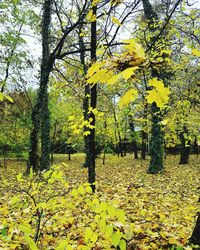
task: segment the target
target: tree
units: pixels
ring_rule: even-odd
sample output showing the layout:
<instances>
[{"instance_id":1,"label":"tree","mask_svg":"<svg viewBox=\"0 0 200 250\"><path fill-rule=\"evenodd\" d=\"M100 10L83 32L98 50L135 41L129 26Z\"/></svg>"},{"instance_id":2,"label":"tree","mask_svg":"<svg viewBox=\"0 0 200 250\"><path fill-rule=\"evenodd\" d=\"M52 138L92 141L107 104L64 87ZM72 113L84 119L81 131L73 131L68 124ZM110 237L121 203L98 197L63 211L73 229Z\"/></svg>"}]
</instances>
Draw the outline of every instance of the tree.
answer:
<instances>
[{"instance_id":1,"label":"tree","mask_svg":"<svg viewBox=\"0 0 200 250\"><path fill-rule=\"evenodd\" d=\"M48 91L49 77L56 59L63 59L70 52L63 52L62 50L67 37L78 25L80 22L82 15L84 15L87 10L87 6L88 2L86 0L80 12L81 13L77 20L73 23L69 20L70 27L63 28L63 24L57 9L56 7L56 13L58 17L61 28L62 34L54 48L51 53L50 49L51 39L50 32L51 18L52 8L54 1L50 0L45 0L43 7L42 32L42 60L40 74L40 85L38 93L38 98L36 103L33 109L32 115L33 129L30 138L31 144L30 148L29 161L30 166L33 166L34 171L46 169L50 168L50 116L48 106ZM39 135L41 129L41 151L40 164L39 162L38 147ZM71 52L72 54L75 52Z\"/></svg>"}]
</instances>

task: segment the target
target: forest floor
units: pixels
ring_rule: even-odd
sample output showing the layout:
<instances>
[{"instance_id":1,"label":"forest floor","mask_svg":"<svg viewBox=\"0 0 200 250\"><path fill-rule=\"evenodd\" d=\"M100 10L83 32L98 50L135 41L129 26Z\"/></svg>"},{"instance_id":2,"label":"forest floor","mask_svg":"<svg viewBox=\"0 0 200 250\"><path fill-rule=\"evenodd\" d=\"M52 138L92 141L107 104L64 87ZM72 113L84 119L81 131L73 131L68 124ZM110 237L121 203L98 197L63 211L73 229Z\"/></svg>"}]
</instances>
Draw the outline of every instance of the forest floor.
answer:
<instances>
[{"instance_id":1,"label":"forest floor","mask_svg":"<svg viewBox=\"0 0 200 250\"><path fill-rule=\"evenodd\" d=\"M122 235L127 241L127 249L145 250L150 249L191 249L185 245L192 232L199 209L198 200L199 196L200 170L200 159L195 156L190 156L190 165L178 165L178 156L166 156L164 173L155 175L147 174L148 160L134 160L132 154L122 158L115 156L107 155L105 165L102 164L102 158L97 158L96 177L96 194L91 198L92 194L88 192L87 197L83 198L86 187L82 184L87 182L87 169L82 167L84 159L83 154L74 154L69 162L66 155L55 155L55 165L59 165L64 173L64 178L73 194L63 194L59 189L55 196L53 192L59 185L49 182L50 194L42 188L43 196L34 188L32 179L30 187L20 174L25 171L25 162L9 161L6 168L0 168L0 249L57 249L64 250L66 242L72 244L67 249L93 249L97 250L104 249L126 249L114 238L110 241L103 238L101 231L97 234L87 231L88 237L93 237L93 241L87 238L84 231L89 227L94 231L98 226L94 223L99 217L92 217L98 214L105 217L105 226L101 221L100 230L108 230L109 220L117 220L117 215L107 219L105 213L112 210L108 205L105 209L105 202L116 208L122 209L125 213L126 221L116 221L112 230ZM47 211L42 213L41 225L43 224L37 244L37 248L33 241L37 225L38 211ZM31 203L21 194L26 190L32 189L30 193L34 198ZM101 208L91 212L89 206L90 202L102 203ZM37 212L32 208L34 200L39 203ZM55 218L51 209L55 206L54 211L59 210ZM58 200L65 209L58 206ZM51 200L55 200L48 205L44 205ZM83 196L79 202L77 196ZM61 241L60 247L55 247ZM73 199L77 200L74 206ZM77 192L74 189L80 187ZM50 214L50 218L44 222ZM112 231L109 236L113 237ZM68 221L63 218L67 217Z\"/></svg>"}]
</instances>

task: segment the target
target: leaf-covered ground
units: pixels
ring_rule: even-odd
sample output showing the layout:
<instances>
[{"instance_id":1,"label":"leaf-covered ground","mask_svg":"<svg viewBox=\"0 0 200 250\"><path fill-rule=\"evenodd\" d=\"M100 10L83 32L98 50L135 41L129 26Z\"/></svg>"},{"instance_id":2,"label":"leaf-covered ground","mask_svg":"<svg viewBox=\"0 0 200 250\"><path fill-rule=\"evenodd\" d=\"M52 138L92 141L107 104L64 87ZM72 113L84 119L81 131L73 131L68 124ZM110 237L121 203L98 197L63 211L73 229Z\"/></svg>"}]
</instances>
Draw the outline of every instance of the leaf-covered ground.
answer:
<instances>
[{"instance_id":1,"label":"leaf-covered ground","mask_svg":"<svg viewBox=\"0 0 200 250\"><path fill-rule=\"evenodd\" d=\"M126 235L127 243L127 249L171 249L173 245L181 246L187 249L185 245L187 240L190 236L196 219L196 214L199 209L197 201L199 197L200 169L199 159L195 156L191 156L189 165L178 165L178 157L172 156L168 156L165 163L165 170L163 174L151 175L146 173L148 161L134 160L131 154L123 158L109 155L106 159L106 163L103 167L101 158L97 159L97 167L96 172L97 178L97 193L92 199L96 201L97 197L101 202L106 202L117 208L123 209L127 217L125 222L116 221L115 225L117 229ZM89 235L95 239L91 243L89 239L86 239L90 232L85 233L89 226L94 232L96 228L93 217L99 211L91 212L90 210L88 197L93 195L88 193L86 198L85 195L74 205L77 195L81 196L83 191L80 188L80 194L72 194L68 193L64 194L59 190L53 198L56 199L50 206L54 204L59 213L55 214L54 223L49 219L45 225L41 237L41 241L37 242L38 249L66 249L56 247L60 241L66 238L73 247L68 249L116 249L112 243L107 243L100 232L96 235ZM24 198L20 201L26 205L17 207L15 203L19 202L15 198L20 190L27 187L25 182L17 182L16 178L16 174L25 172L25 163L21 162L9 161L6 169L1 167L0 178L1 183L0 188L0 249L34 249L34 247L29 241L29 248L27 248L27 238L24 242L24 232L34 239L34 233L35 223L34 219L35 213L30 204L25 202ZM80 154L72 155L72 159L69 163L66 156L58 154L55 158L55 165L61 165L64 172L64 178L68 182L70 190L81 185L87 181L87 169L82 168L84 156ZM44 218L50 215L53 217L52 211L47 214L43 213ZM39 196L36 191L32 191L33 196ZM62 202L63 209L56 203ZM44 190L44 195L49 196L48 192ZM51 210L44 205L44 209ZM58 196L59 192L63 198ZM17 226L22 224L27 226ZM58 188L57 184L54 189ZM26 219L27 223L23 224ZM100 225L100 228L105 226Z\"/></svg>"}]
</instances>

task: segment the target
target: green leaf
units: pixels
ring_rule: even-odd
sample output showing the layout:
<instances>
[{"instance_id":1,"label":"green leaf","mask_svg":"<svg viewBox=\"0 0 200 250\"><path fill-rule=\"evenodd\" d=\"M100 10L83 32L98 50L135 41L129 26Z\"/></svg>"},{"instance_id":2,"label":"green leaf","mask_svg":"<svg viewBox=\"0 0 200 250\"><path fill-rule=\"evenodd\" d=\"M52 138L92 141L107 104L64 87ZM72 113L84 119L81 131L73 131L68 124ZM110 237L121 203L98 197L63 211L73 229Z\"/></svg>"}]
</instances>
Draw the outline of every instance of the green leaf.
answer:
<instances>
[{"instance_id":1,"label":"green leaf","mask_svg":"<svg viewBox=\"0 0 200 250\"><path fill-rule=\"evenodd\" d=\"M90 228L86 230L84 240L85 243L88 243L93 234L93 232Z\"/></svg>"},{"instance_id":2,"label":"green leaf","mask_svg":"<svg viewBox=\"0 0 200 250\"><path fill-rule=\"evenodd\" d=\"M0 92L0 101L3 101L4 97L3 93Z\"/></svg>"},{"instance_id":3,"label":"green leaf","mask_svg":"<svg viewBox=\"0 0 200 250\"><path fill-rule=\"evenodd\" d=\"M120 250L126 250L126 241L123 239L121 239L119 243L119 246Z\"/></svg>"},{"instance_id":4,"label":"green leaf","mask_svg":"<svg viewBox=\"0 0 200 250\"><path fill-rule=\"evenodd\" d=\"M12 103L13 103L13 99L9 96L4 94L4 97L9 101Z\"/></svg>"},{"instance_id":5,"label":"green leaf","mask_svg":"<svg viewBox=\"0 0 200 250\"><path fill-rule=\"evenodd\" d=\"M105 231L105 235L108 239L109 238L112 236L113 232L113 227L111 225L107 225Z\"/></svg>"},{"instance_id":6,"label":"green leaf","mask_svg":"<svg viewBox=\"0 0 200 250\"><path fill-rule=\"evenodd\" d=\"M117 247L119 244L121 236L119 233L114 233L112 236L112 245L115 247Z\"/></svg>"},{"instance_id":7,"label":"green leaf","mask_svg":"<svg viewBox=\"0 0 200 250\"><path fill-rule=\"evenodd\" d=\"M33 229L30 228L30 227L23 225L19 225L19 229L23 232L27 234L33 234L34 233Z\"/></svg>"},{"instance_id":8,"label":"green leaf","mask_svg":"<svg viewBox=\"0 0 200 250\"><path fill-rule=\"evenodd\" d=\"M16 177L18 182L23 181L21 172L20 175L19 173Z\"/></svg>"},{"instance_id":9,"label":"green leaf","mask_svg":"<svg viewBox=\"0 0 200 250\"><path fill-rule=\"evenodd\" d=\"M6 228L3 228L1 232L3 236L7 236L7 233Z\"/></svg>"},{"instance_id":10,"label":"green leaf","mask_svg":"<svg viewBox=\"0 0 200 250\"><path fill-rule=\"evenodd\" d=\"M30 168L30 173L29 176L31 180L33 177L33 168Z\"/></svg>"},{"instance_id":11,"label":"green leaf","mask_svg":"<svg viewBox=\"0 0 200 250\"><path fill-rule=\"evenodd\" d=\"M24 238L27 244L29 245L30 249L31 250L39 250L36 244L32 238L27 235L25 235Z\"/></svg>"}]
</instances>

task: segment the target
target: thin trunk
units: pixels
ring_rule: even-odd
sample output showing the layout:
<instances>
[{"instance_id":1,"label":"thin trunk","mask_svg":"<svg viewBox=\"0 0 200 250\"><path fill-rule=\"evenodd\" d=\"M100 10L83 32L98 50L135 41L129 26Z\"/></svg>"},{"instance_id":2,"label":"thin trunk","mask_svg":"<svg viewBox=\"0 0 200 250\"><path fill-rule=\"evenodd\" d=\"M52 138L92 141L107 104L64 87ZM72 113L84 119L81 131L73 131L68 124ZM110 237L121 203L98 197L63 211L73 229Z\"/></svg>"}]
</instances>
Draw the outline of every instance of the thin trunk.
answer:
<instances>
[{"instance_id":1,"label":"thin trunk","mask_svg":"<svg viewBox=\"0 0 200 250\"><path fill-rule=\"evenodd\" d=\"M105 165L106 154L106 150L104 148L103 157L103 165Z\"/></svg>"},{"instance_id":2,"label":"thin trunk","mask_svg":"<svg viewBox=\"0 0 200 250\"><path fill-rule=\"evenodd\" d=\"M190 148L190 141L187 141L185 137L188 133L188 131L186 127L184 127L184 131L180 133L181 147L181 151L180 160L179 164L188 164L189 160Z\"/></svg>"},{"instance_id":3,"label":"thin trunk","mask_svg":"<svg viewBox=\"0 0 200 250\"><path fill-rule=\"evenodd\" d=\"M142 138L141 153L141 159L144 160L146 159L147 145L147 135L148 137L146 130L145 132L145 128L143 128L142 133Z\"/></svg>"},{"instance_id":4,"label":"thin trunk","mask_svg":"<svg viewBox=\"0 0 200 250\"><path fill-rule=\"evenodd\" d=\"M122 140L119 128L119 126L116 115L115 109L113 109L114 120L115 122L115 126L118 137L119 142L118 143L118 148L119 150L118 157L120 153L121 157L125 156L123 155Z\"/></svg>"},{"instance_id":5,"label":"thin trunk","mask_svg":"<svg viewBox=\"0 0 200 250\"><path fill-rule=\"evenodd\" d=\"M90 133L88 137L88 153L89 157L88 174L88 181L90 184L93 191L94 193L95 191L95 167L96 151L95 134L95 114L92 112L90 112L89 117L92 121L91 120L91 125L94 126L94 128L90 129ZM93 64L96 60L97 37L97 28L96 21L95 21L91 23L91 61ZM97 104L97 86L95 83L95 85L91 87L91 101L90 105L92 109L95 109ZM93 13L96 17L97 7L95 4L92 8Z\"/></svg>"},{"instance_id":6,"label":"thin trunk","mask_svg":"<svg viewBox=\"0 0 200 250\"><path fill-rule=\"evenodd\" d=\"M198 157L199 150L198 145L197 137L195 137L193 148L194 154L198 155L196 156Z\"/></svg>"},{"instance_id":7,"label":"thin trunk","mask_svg":"<svg viewBox=\"0 0 200 250\"><path fill-rule=\"evenodd\" d=\"M129 127L131 131L132 143L134 155L134 159L138 159L139 158L138 155L137 138L136 140L135 124L134 126L133 116L131 115L129 115Z\"/></svg>"},{"instance_id":8,"label":"thin trunk","mask_svg":"<svg viewBox=\"0 0 200 250\"><path fill-rule=\"evenodd\" d=\"M86 50L83 37L81 34L82 32L82 25L80 25L79 32L79 45L81 53L80 54L80 60L83 68L83 72L84 78L87 72L87 67L85 61L85 52ZM89 102L90 89L89 85L85 82L84 81L85 87L85 89L83 103L83 110L84 120L86 121L88 120ZM83 167L88 167L89 165L89 137L90 136L86 135L84 137L85 148L85 152L86 156L85 161L83 165ZM88 127L86 126L84 126L84 132L89 131Z\"/></svg>"}]
</instances>

